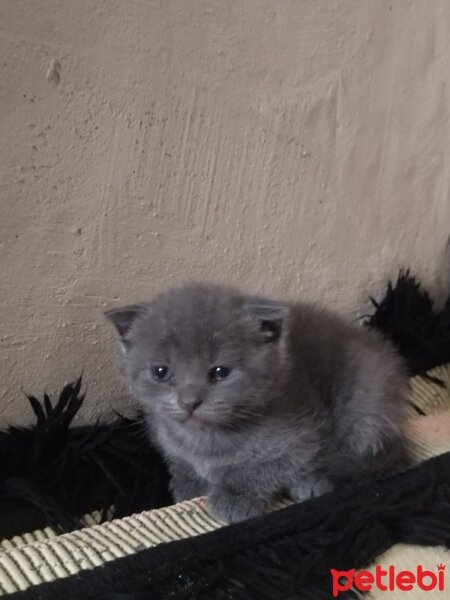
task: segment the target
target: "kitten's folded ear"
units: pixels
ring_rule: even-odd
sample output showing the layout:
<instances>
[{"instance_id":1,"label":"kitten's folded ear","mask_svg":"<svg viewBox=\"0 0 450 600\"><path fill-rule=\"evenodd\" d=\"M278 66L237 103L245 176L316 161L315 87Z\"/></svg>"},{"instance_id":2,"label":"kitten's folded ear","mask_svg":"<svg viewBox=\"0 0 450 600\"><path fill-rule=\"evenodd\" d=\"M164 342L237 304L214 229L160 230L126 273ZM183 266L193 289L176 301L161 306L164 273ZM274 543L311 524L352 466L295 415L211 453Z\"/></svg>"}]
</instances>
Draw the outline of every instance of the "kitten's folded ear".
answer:
<instances>
[{"instance_id":1,"label":"kitten's folded ear","mask_svg":"<svg viewBox=\"0 0 450 600\"><path fill-rule=\"evenodd\" d=\"M289 311L289 306L287 303L256 297L252 297L247 299L244 305L244 309L247 314L259 322L261 332L266 342L276 342L281 336L283 328L283 322Z\"/></svg>"},{"instance_id":2,"label":"kitten's folded ear","mask_svg":"<svg viewBox=\"0 0 450 600\"><path fill-rule=\"evenodd\" d=\"M148 305L144 304L136 304L123 307L115 308L107 310L103 314L115 327L119 334L122 343L126 350L129 346L127 336L136 318L144 314L148 309Z\"/></svg>"}]
</instances>

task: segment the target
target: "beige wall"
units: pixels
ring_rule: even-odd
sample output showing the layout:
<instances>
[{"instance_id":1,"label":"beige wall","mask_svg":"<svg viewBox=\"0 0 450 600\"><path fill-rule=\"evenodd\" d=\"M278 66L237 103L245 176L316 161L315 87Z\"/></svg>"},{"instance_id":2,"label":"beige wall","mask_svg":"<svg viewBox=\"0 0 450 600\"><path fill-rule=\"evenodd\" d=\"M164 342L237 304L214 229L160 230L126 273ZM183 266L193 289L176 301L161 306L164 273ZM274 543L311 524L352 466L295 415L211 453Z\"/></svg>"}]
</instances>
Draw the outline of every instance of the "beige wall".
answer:
<instances>
[{"instance_id":1,"label":"beige wall","mask_svg":"<svg viewBox=\"0 0 450 600\"><path fill-rule=\"evenodd\" d=\"M0 5L0 176L0 272L0 419L23 422L28 416L21 391L52 392L83 370L88 392L87 417L123 407L126 401L117 368L118 355L113 332L101 318L102 309L148 296L186 278L222 280L268 294L319 299L348 312L363 306L367 294L381 291L387 276L406 264L431 282L439 253L450 230L449 157L450 2L446 0L95 0L1 0Z\"/></svg>"}]
</instances>

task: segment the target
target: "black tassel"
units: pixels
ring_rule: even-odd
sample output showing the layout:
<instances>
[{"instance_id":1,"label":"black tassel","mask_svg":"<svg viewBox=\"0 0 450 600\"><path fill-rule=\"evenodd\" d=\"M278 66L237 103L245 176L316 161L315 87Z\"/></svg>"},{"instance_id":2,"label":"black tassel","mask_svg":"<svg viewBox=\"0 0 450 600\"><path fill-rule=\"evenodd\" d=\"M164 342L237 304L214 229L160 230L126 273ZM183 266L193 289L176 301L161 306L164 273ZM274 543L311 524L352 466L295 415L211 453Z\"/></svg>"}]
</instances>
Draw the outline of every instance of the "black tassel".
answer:
<instances>
[{"instance_id":1,"label":"black tassel","mask_svg":"<svg viewBox=\"0 0 450 600\"><path fill-rule=\"evenodd\" d=\"M423 374L431 368L450 362L450 298L441 311L435 311L429 294L408 271L400 272L397 282L393 285L389 282L383 299L378 303L371 299L376 311L366 321L366 325L381 332L392 341L407 362L411 375Z\"/></svg>"},{"instance_id":2,"label":"black tassel","mask_svg":"<svg viewBox=\"0 0 450 600\"><path fill-rule=\"evenodd\" d=\"M54 407L48 395L41 401L32 396L27 397L37 418L36 426L28 428L12 427L0 433L0 538L6 538L50 525L60 532L66 532L81 526L79 516L95 510L103 511L104 516L113 505L113 517L120 517L146 509L159 508L172 503L168 488L168 471L159 453L150 445L142 418L130 419L120 416L111 424L98 423L87 427L69 427L84 401L80 379L65 386Z\"/></svg>"}]
</instances>

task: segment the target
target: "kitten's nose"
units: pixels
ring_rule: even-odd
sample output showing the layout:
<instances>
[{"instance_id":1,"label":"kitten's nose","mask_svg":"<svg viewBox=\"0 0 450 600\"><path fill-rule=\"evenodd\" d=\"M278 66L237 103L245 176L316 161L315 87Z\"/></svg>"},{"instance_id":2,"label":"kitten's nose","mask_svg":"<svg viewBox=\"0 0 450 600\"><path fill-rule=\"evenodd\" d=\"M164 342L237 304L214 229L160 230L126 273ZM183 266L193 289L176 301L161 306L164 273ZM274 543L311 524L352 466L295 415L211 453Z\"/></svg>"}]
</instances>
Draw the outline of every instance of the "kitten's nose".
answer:
<instances>
[{"instance_id":1,"label":"kitten's nose","mask_svg":"<svg viewBox=\"0 0 450 600\"><path fill-rule=\"evenodd\" d=\"M188 385L180 389L178 393L178 402L179 406L185 410L190 414L193 414L197 407L202 404L203 400L198 390L193 386Z\"/></svg>"}]
</instances>

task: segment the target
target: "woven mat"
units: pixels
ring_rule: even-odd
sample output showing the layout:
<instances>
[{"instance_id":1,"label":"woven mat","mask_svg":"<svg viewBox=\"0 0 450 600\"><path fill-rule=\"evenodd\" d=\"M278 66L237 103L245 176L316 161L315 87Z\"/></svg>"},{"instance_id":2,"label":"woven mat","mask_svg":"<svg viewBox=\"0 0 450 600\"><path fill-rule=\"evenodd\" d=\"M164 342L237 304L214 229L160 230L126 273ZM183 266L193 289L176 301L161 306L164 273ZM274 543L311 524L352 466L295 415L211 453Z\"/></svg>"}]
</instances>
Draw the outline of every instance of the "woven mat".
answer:
<instances>
[{"instance_id":1,"label":"woven mat","mask_svg":"<svg viewBox=\"0 0 450 600\"><path fill-rule=\"evenodd\" d=\"M98 525L100 516L97 512L86 516L84 529L58 536L49 528L0 541L0 595L5 595L44 582L48 582L99 566L107 562L159 544L207 533L226 525L210 515L205 508L204 499L199 498L162 509L150 511ZM429 375L440 380L443 386L425 377L416 377L411 380L410 411L408 427L408 438L412 441L417 462L450 450L450 365L433 369ZM443 548L420 548L397 545L380 557L377 563L382 565L393 564L414 570L418 564L435 568L437 562L448 561L449 553ZM448 592L426 592L425 600L447 597ZM272 506L269 510L276 510L291 503L287 501ZM370 598L387 598L386 593L380 592ZM396 599L395 592L389 592L389 599Z\"/></svg>"}]
</instances>

